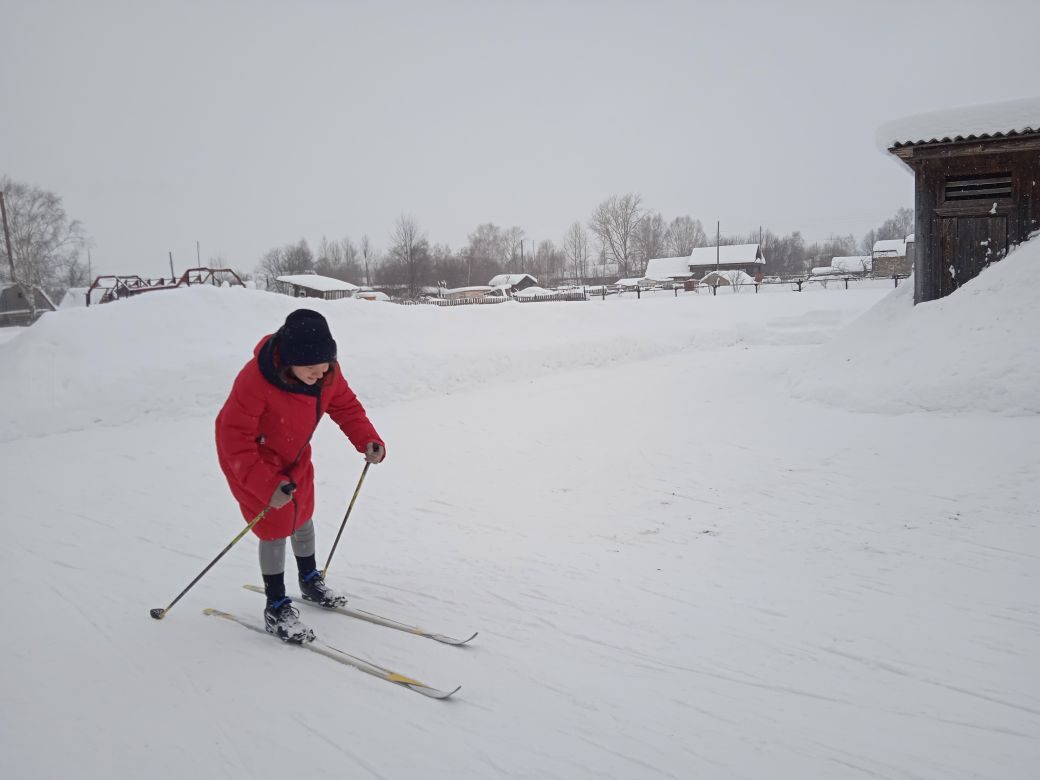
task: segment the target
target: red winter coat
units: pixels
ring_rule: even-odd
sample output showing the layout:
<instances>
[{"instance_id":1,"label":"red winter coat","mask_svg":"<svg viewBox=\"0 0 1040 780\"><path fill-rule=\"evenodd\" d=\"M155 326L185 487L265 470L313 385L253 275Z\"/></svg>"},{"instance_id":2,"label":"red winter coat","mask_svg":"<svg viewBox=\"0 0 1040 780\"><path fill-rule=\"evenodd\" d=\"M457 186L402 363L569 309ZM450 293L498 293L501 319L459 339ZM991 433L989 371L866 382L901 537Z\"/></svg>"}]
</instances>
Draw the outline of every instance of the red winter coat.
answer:
<instances>
[{"instance_id":1,"label":"red winter coat","mask_svg":"<svg viewBox=\"0 0 1040 780\"><path fill-rule=\"evenodd\" d=\"M273 509L252 529L261 539L272 540L290 536L297 526L312 518L314 507L314 475L309 441L323 414L327 412L361 453L369 442L383 443L358 400L343 377L338 364L334 363L322 381L313 386L287 382L281 376L274 340L268 335L256 346L253 358L238 374L230 394L216 420L216 440L219 463L245 518L250 521L265 508L280 482L287 480L297 485L293 500L280 509Z\"/></svg>"}]
</instances>

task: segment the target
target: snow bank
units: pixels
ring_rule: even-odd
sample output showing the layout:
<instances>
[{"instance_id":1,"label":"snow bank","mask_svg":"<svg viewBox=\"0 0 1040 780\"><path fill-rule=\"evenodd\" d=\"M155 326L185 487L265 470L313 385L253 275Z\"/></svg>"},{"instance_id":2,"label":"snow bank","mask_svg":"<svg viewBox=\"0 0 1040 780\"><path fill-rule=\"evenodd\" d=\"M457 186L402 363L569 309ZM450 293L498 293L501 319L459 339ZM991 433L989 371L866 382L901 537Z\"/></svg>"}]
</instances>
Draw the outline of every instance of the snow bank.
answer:
<instances>
[{"instance_id":1,"label":"snow bank","mask_svg":"<svg viewBox=\"0 0 1040 780\"><path fill-rule=\"evenodd\" d=\"M144 295L116 303L49 313L36 326L0 347L0 397L5 403L0 419L0 440L153 419L178 419L186 415L216 415L236 374L261 336L276 329L291 310L305 305L329 317L348 379L369 407L443 394L493 382L521 382L571 368L601 366L671 354L684 349L705 350L737 345L820 344L840 326L874 303L881 293L869 290L817 295L747 296L743 303L707 295L566 303L539 307L505 306L434 307L374 306L362 301L302 301L285 296L239 288L196 287Z\"/></svg>"},{"instance_id":2,"label":"snow bank","mask_svg":"<svg viewBox=\"0 0 1040 780\"><path fill-rule=\"evenodd\" d=\"M1036 302L1035 280L1040 261L1040 240L1035 240L1017 249L949 297L914 307L912 283L902 285L846 329L839 337L817 350L792 372L791 388L796 396L864 412L896 413L917 411L980 412L1019 416L1040 414L1040 309Z\"/></svg>"}]
</instances>

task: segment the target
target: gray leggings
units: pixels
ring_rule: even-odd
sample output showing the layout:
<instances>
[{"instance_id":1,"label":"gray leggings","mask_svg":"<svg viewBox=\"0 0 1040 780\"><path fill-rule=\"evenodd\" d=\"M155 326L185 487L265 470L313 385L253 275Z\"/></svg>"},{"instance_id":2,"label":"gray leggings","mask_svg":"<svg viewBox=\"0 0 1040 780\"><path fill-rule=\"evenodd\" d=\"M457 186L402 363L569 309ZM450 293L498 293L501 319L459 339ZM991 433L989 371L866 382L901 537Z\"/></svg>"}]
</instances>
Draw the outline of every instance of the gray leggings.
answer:
<instances>
[{"instance_id":1,"label":"gray leggings","mask_svg":"<svg viewBox=\"0 0 1040 780\"><path fill-rule=\"evenodd\" d=\"M259 556L262 575L273 575L283 573L285 569L285 538L273 540L259 540ZM312 520L309 520L297 528L291 537L293 552L295 556L302 557L313 555L315 551L315 534Z\"/></svg>"}]
</instances>

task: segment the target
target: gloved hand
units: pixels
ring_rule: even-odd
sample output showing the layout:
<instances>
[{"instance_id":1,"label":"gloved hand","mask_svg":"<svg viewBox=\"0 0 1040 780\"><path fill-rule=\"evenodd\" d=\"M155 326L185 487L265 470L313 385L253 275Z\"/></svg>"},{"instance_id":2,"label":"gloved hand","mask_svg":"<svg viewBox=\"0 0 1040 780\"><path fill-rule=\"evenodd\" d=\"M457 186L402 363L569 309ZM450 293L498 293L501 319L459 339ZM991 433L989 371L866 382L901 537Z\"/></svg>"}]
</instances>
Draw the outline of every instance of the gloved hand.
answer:
<instances>
[{"instance_id":1,"label":"gloved hand","mask_svg":"<svg viewBox=\"0 0 1040 780\"><path fill-rule=\"evenodd\" d=\"M385 457L386 451L384 446L377 442L369 442L365 448L365 458L367 463L376 464L382 462Z\"/></svg>"},{"instance_id":2,"label":"gloved hand","mask_svg":"<svg viewBox=\"0 0 1040 780\"><path fill-rule=\"evenodd\" d=\"M289 503L292 499L292 493L295 489L295 485L288 481L282 481L274 492L269 502L269 506L274 509L278 509Z\"/></svg>"}]
</instances>

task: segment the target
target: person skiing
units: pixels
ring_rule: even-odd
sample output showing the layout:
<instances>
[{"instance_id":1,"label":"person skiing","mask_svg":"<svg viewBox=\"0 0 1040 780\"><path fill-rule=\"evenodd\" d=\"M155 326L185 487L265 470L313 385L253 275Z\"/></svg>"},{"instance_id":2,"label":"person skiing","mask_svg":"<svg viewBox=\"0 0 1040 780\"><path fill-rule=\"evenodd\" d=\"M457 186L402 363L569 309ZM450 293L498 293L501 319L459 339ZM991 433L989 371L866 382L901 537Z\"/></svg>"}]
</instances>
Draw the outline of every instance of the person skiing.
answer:
<instances>
[{"instance_id":1,"label":"person skiing","mask_svg":"<svg viewBox=\"0 0 1040 780\"><path fill-rule=\"evenodd\" d=\"M254 356L238 374L215 423L218 461L244 517L249 521L267 507L267 514L252 530L259 538L259 558L267 600L264 612L266 630L286 641L300 643L314 639L314 633L298 619L300 615L285 592L285 538L290 538L298 569L301 598L330 609L346 603L346 598L328 587L316 565L313 516L314 504L314 478L310 440L322 416L327 412L369 464L383 461L387 449L346 380L337 361L337 346L324 317L314 310L300 309L290 313L278 331L261 339L254 350Z\"/></svg>"}]
</instances>

